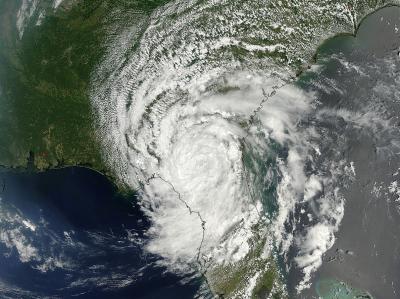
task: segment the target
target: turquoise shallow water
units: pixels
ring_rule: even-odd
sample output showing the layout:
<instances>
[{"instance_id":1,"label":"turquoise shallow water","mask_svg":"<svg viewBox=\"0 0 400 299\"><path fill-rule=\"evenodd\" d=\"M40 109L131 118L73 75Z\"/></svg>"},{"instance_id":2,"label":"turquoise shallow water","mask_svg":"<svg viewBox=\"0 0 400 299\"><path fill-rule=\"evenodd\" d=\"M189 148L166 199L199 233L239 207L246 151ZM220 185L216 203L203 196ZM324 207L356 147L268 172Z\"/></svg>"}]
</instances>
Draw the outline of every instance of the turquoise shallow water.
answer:
<instances>
[{"instance_id":1,"label":"turquoise shallow water","mask_svg":"<svg viewBox=\"0 0 400 299\"><path fill-rule=\"evenodd\" d=\"M145 232L149 225L138 207L133 207L123 201L117 201L111 188L104 180L82 170L62 170L58 175L54 172L38 175L29 175L15 178L13 187L11 176L6 180L6 189L3 200L10 213L21 213L22 217L31 221L37 227L35 233L22 221L19 226L35 248L39 248L42 255L35 257L28 263L19 263L15 250L10 253L8 248L2 248L7 255L0 271L9 283L35 292L46 295L76 296L83 298L157 298L192 298L198 287L197 283L181 285L181 277L164 274L165 269L154 266L159 257L146 255L143 251L143 244L146 240ZM276 187L280 181L274 162L278 156L285 159L285 149L271 143L269 152L264 156L253 153L248 149L248 155L244 157L244 163L251 176L249 180L254 196L262 199L267 216L272 217L277 208L276 203ZM364 291L349 287L352 281L338 275L338 280L326 278L337 276L321 275L313 286L316 293L324 299L373 298ZM352 45L353 36L342 36L327 43L330 52L325 52L326 56L343 52L347 58L360 62L366 57L359 54L353 49L365 47L361 51L375 49L365 44ZM338 72L339 68L337 59L327 63L322 77L326 79L349 81L345 87L346 95L360 95L359 86L368 87L372 81L350 81L356 76L354 72L345 76ZM59 269L54 272L40 273L35 267L41 266L46 256L55 256L59 253L80 263L77 268ZM137 280L120 288L96 289L96 281L105 287L104 281L110 284L116 284L104 269L114 270L113 275L126 284L132 276ZM346 106L344 99L333 93L322 99L328 104ZM70 245L70 239L85 246L84 250ZM344 232L350 231L350 241L356 235L344 224L341 228ZM51 253L46 252L48 240L55 242ZM61 284L83 281L88 284L75 284L75 288ZM357 215L360 210L348 208L345 213ZM267 185L263 179L271 171L271 179ZM310 81L300 80L299 84L303 84L306 89ZM36 286L44 281L46 282L40 290ZM311 76L314 83L321 75ZM362 248L355 253L361 253L366 247ZM362 267L358 264L352 265L351 261L346 264ZM350 242L346 248L353 249ZM367 261L360 259L360 265ZM300 230L304 223L299 223ZM321 86L326 83L320 80ZM341 43L345 43L344 51ZM286 265L282 261L282 269ZM355 232L358 237L360 230ZM24 183L18 183L21 178ZM394 256L388 256L389 261ZM356 160L356 169L359 170ZM34 279L35 285L30 282Z\"/></svg>"},{"instance_id":2,"label":"turquoise shallow water","mask_svg":"<svg viewBox=\"0 0 400 299\"><path fill-rule=\"evenodd\" d=\"M373 194L374 187L387 188L394 179L392 175L397 170L399 159L391 154L390 144L397 142L398 137L397 133L386 131L383 125L378 131L369 131L360 127L351 129L344 121L342 127L338 127L343 137L348 141L342 155L354 163L356 174L355 180L345 192L346 202L344 216L333 247L325 254L322 266L316 274L311 288L302 298L309 298L316 295L323 299L381 298L398 298L398 255L399 215L396 211L397 207L389 202L394 199L383 192L377 196ZM306 90L316 92L318 99L328 107L359 113L360 118L369 113L390 122L399 118L398 92L400 37L399 29L400 19L400 8L392 6L380 10L364 19L360 26L356 36L342 35L328 40L320 47L316 57L316 67L305 73L299 78L297 85Z\"/></svg>"},{"instance_id":3,"label":"turquoise shallow water","mask_svg":"<svg viewBox=\"0 0 400 299\"><path fill-rule=\"evenodd\" d=\"M318 295L323 299L345 299L364 298L368 298L372 299L373 297L368 293L351 287L342 282L332 279L322 279L316 283L316 290Z\"/></svg>"}]
</instances>

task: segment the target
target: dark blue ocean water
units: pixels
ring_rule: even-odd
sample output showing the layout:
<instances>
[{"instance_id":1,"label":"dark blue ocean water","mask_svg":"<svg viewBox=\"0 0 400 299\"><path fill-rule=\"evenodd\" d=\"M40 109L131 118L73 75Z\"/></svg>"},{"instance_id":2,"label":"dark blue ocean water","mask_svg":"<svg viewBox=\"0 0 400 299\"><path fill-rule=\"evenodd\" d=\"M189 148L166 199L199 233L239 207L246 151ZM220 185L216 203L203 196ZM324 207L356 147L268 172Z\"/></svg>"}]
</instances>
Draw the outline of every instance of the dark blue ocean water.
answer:
<instances>
[{"instance_id":1,"label":"dark blue ocean water","mask_svg":"<svg viewBox=\"0 0 400 299\"><path fill-rule=\"evenodd\" d=\"M4 298L40 298L44 297L81 298L193 298L199 287L200 281L168 273L165 268L156 265L160 257L147 254L143 248L146 243L145 232L150 224L136 203L136 194L125 196L118 195L116 188L101 174L85 168L72 167L42 173L0 172L0 259L0 290Z\"/></svg>"}]
</instances>

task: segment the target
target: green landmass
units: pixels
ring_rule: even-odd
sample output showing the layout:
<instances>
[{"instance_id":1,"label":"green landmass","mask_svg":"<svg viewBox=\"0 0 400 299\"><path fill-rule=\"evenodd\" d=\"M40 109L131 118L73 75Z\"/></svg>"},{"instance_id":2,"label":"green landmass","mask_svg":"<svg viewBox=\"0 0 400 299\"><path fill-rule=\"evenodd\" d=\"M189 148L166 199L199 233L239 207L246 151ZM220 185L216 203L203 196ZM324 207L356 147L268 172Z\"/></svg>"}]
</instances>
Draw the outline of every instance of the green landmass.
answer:
<instances>
[{"instance_id":1,"label":"green landmass","mask_svg":"<svg viewBox=\"0 0 400 299\"><path fill-rule=\"evenodd\" d=\"M37 27L38 16L30 21L21 39L16 26L17 14L22 2L18 0L0 0L0 165L11 168L27 168L30 157L36 170L75 165L88 166L114 178L112 172L103 160L100 141L95 133L94 118L89 98L89 86L92 73L106 53L110 38L117 35L124 29L149 17L152 11L159 6L165 4L167 0L64 0L59 9L54 10L50 0L38 2L45 16ZM207 273L212 290L217 294L224 294L225 298L237 298L251 278L258 274L252 296L254 298L263 298L267 296L274 298L285 298L278 286L281 284L277 263L271 258L263 258L261 250L264 244L255 242L249 254L242 260L234 264L220 266L210 269ZM349 2L361 16L387 3L379 0ZM287 64L288 56L282 51L268 52L254 51L253 55L259 58L270 57ZM233 56L239 60L249 55L249 51L239 46L232 46ZM272 41L248 37L246 42L268 46ZM296 14L298 1L280 1ZM328 18L319 18L320 24L305 24L310 28L317 25L323 25ZM295 60L292 64L301 69L303 60ZM220 90L221 94L237 88L233 86ZM328 291L322 298L329 299L333 298ZM310 21L305 18L301 23ZM358 26L355 21L354 29Z\"/></svg>"},{"instance_id":2,"label":"green landmass","mask_svg":"<svg viewBox=\"0 0 400 299\"><path fill-rule=\"evenodd\" d=\"M141 23L144 31L146 22L141 21L148 18L153 10L159 6L165 4L169 0L64 0L56 11L53 7L53 1L49 0L38 1L38 8L28 21L21 39L16 25L18 12L23 0L1 0L0 5L0 121L0 165L15 168L20 167L25 168L28 164L28 158L32 157L34 167L39 170L65 166L80 165L87 166L112 176L112 172L102 158L101 145L95 133L93 115L88 93L91 74L103 57L111 39L132 24ZM387 3L381 0L351 1L349 5L361 15ZM287 61L284 52L265 53L256 51L254 55L263 56L268 55L277 60ZM283 0L282 5L294 10L298 7L303 7L301 3L287 3ZM249 40L250 43L269 44L269 40ZM239 58L246 54L238 47L235 53ZM41 12L45 17L38 16Z\"/></svg>"},{"instance_id":3,"label":"green landmass","mask_svg":"<svg viewBox=\"0 0 400 299\"><path fill-rule=\"evenodd\" d=\"M118 0L64 1L58 9L54 10L50 1L39 2L40 10L45 12L46 17L41 20L40 27L35 24L40 17L32 17L20 39L16 25L17 13L23 1L3 0L0 4L0 121L0 165L14 168L27 166L29 157L33 158L33 166L39 170L64 166L81 165L87 166L111 175L102 159L99 142L94 131L94 118L89 100L88 89L91 74L105 53L108 39L113 33L123 29L127 24L135 21L131 16L141 15L145 17L155 8L167 0L140 1ZM111 18L113 11L120 16L121 20L117 22ZM112 29L109 22L113 22Z\"/></svg>"},{"instance_id":4,"label":"green landmass","mask_svg":"<svg viewBox=\"0 0 400 299\"><path fill-rule=\"evenodd\" d=\"M288 298L282 286L282 277L278 269L277 261L273 258L264 258L263 253L265 245L265 238L261 237L257 227L254 227L255 236L250 241L251 250L244 258L237 262L223 265L214 266L208 269L206 274L211 290L221 298L248 298L243 292L247 289L253 280L254 287L249 295L253 299L261 299L265 298L278 299L286 299Z\"/></svg>"}]
</instances>

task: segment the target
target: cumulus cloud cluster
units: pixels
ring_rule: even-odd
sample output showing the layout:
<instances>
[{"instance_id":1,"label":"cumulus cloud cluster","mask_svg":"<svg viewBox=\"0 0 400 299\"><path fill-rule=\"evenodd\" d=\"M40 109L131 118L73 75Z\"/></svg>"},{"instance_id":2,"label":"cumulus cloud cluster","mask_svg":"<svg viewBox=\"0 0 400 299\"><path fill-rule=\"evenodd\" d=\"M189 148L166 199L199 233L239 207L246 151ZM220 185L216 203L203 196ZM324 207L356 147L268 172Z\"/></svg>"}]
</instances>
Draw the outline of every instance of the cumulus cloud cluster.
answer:
<instances>
[{"instance_id":1,"label":"cumulus cloud cluster","mask_svg":"<svg viewBox=\"0 0 400 299\"><path fill-rule=\"evenodd\" d=\"M126 61L107 74L107 80L99 80L103 69L111 70L108 65L101 66L94 80L91 96L98 118L98 132L104 146L104 155L122 181L140 191L142 208L153 224L148 233L151 238L147 246L148 251L161 255L171 270L185 271L197 265L203 270L212 265L234 263L244 258L249 251L255 225L261 223L268 228L265 252L276 252L284 257L288 263L302 269L304 276L298 287L299 292L306 287L314 271L321 265L323 254L332 246L343 215L345 201L337 188L339 178L348 175L349 163L324 152L340 146L336 135L317 125L325 121L323 115L328 114L346 116L346 111L332 112L328 109L321 110L315 94L303 91L291 82L291 71L269 59L259 60L252 57L239 62L227 54L233 46L242 46L223 35L210 36L202 26L212 26L201 21L201 7L191 8L190 4L180 5L175 3L153 14L148 27L143 34L137 48ZM278 208L268 215L261 185L274 185L276 190L273 204ZM273 157L273 162L260 180L258 170L265 166L266 157ZM112 57L121 57L121 52L110 52L104 63L116 60ZM266 52L278 50L280 45L267 47ZM244 48L249 51L260 48L246 44ZM295 252L294 261L288 260L290 250ZM253 168L246 166L246 160L252 161ZM180 13L180 18L168 17Z\"/></svg>"}]
</instances>

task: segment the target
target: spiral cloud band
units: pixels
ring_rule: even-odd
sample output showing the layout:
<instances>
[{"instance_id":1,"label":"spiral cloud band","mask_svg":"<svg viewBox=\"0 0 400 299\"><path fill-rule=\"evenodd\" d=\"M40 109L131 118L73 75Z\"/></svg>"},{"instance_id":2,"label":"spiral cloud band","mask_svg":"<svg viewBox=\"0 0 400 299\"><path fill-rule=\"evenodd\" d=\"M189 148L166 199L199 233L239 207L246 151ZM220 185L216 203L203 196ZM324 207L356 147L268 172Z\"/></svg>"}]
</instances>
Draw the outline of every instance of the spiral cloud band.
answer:
<instances>
[{"instance_id":1,"label":"spiral cloud band","mask_svg":"<svg viewBox=\"0 0 400 299\"><path fill-rule=\"evenodd\" d=\"M311 275L322 264L322 255L332 246L344 212L344 201L337 187L338 180L351 179L352 173L349 162L342 159L337 151L330 149L340 147L340 137L331 131L321 115L318 100L313 93L303 91L294 84L290 70L269 57L254 58L253 51L277 54L284 45L280 44L261 47L246 41L233 26L210 27L226 21L227 13L222 3L197 5L176 2L154 13L142 34L129 27L130 36L124 33L114 43L93 81L92 99L98 118L99 131L108 161L122 181L139 191L142 209L152 222L147 250L162 257L171 271L191 271L195 268L203 273L219 265L234 264L244 259L252 249L253 239L261 234L263 241L262 256L282 255L288 264L288 271L292 266L301 269L302 277L298 285L299 292L307 286ZM251 15L238 15L250 7L243 6L234 17L233 24L248 22ZM133 48L124 41L139 39ZM258 28L252 28L247 34L258 34ZM221 10L219 17L213 14L212 8ZM119 58L124 57L123 62L110 68ZM212 15L214 25L204 21ZM237 52L242 50L241 59L236 59Z\"/></svg>"}]
</instances>

